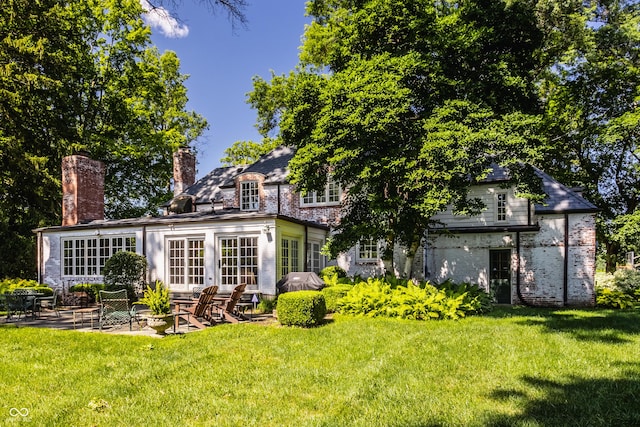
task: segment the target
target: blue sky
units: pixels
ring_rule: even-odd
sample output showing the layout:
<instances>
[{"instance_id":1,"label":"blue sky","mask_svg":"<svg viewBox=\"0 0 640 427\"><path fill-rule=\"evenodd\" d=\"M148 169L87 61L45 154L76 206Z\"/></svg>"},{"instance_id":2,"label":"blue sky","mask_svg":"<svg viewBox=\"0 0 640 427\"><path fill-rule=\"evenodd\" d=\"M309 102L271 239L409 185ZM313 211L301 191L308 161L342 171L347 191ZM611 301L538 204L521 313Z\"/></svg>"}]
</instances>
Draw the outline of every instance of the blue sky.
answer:
<instances>
[{"instance_id":1,"label":"blue sky","mask_svg":"<svg viewBox=\"0 0 640 427\"><path fill-rule=\"evenodd\" d=\"M304 16L305 0L254 0L245 10L248 22L246 29L236 25L235 31L225 13L220 10L213 14L196 0L184 0L176 11L179 22L173 23L165 16L164 29L148 20L152 27L152 40L161 52L168 50L174 50L180 59L182 73L190 75L186 83L189 98L188 109L196 111L208 120L210 128L198 142L198 179L219 165L224 150L238 140L260 141L261 137L255 128L256 113L246 102L246 93L252 90L252 77L258 75L269 81L272 69L276 74L284 74L295 68L305 24L310 23L310 18ZM168 34L168 27L177 28L173 35Z\"/></svg>"}]
</instances>

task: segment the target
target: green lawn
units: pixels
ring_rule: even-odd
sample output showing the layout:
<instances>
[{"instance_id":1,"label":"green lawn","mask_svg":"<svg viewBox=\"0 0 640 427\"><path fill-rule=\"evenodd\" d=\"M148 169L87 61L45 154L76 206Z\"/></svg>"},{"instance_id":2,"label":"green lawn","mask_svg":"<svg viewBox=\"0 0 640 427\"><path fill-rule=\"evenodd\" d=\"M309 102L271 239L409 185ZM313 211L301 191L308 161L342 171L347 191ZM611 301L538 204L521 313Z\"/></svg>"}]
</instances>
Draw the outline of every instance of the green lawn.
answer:
<instances>
[{"instance_id":1,"label":"green lawn","mask_svg":"<svg viewBox=\"0 0 640 427\"><path fill-rule=\"evenodd\" d=\"M454 321L421 322L337 317L332 323L310 330L246 324L216 326L200 332L160 339L107 334L0 326L1 385L0 425L121 426L501 426L577 426L640 425L640 311L538 310L503 308L490 315ZM29 409L26 418L11 408Z\"/></svg>"}]
</instances>

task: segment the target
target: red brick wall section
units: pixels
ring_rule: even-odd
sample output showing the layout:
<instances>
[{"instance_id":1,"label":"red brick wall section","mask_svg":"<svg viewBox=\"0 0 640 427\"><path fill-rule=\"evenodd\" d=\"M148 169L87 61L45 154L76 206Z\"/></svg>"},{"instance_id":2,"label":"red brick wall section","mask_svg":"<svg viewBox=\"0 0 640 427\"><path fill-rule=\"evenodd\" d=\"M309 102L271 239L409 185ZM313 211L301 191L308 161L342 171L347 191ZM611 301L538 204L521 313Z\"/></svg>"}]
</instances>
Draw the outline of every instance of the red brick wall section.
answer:
<instances>
[{"instance_id":1,"label":"red brick wall section","mask_svg":"<svg viewBox=\"0 0 640 427\"><path fill-rule=\"evenodd\" d=\"M62 188L63 192L62 211L62 225L72 225L93 220L104 220L104 188L105 166L102 162L91 159L85 155L73 155L63 158L62 165Z\"/></svg>"},{"instance_id":2,"label":"red brick wall section","mask_svg":"<svg viewBox=\"0 0 640 427\"><path fill-rule=\"evenodd\" d=\"M182 192L195 183L196 173L196 158L189 148L183 147L178 149L173 155L173 166L174 188L174 197L182 193Z\"/></svg>"}]
</instances>

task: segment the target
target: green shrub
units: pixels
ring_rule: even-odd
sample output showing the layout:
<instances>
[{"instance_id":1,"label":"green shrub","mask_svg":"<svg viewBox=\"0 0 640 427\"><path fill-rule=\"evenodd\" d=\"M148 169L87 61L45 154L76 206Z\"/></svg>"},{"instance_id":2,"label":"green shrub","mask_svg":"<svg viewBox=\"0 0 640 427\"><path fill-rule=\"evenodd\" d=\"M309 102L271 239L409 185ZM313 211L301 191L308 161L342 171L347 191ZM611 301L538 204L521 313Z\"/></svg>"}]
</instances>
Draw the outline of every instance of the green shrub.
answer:
<instances>
[{"instance_id":1,"label":"green shrub","mask_svg":"<svg viewBox=\"0 0 640 427\"><path fill-rule=\"evenodd\" d=\"M29 279L25 279L17 278L11 279L7 278L0 282L0 289L4 289L6 291L11 291L15 289L22 289L33 288L41 286L37 281Z\"/></svg>"},{"instance_id":2,"label":"green shrub","mask_svg":"<svg viewBox=\"0 0 640 427\"><path fill-rule=\"evenodd\" d=\"M416 320L441 319L455 319L482 312L487 309L488 297L483 295L478 288L468 284L455 286L451 283L440 289L428 283L416 285L408 281L406 285L401 285L396 282L392 285L382 278L370 278L365 282L361 282L355 285L349 293L338 301L338 312L347 314L370 317L393 317Z\"/></svg>"},{"instance_id":3,"label":"green shrub","mask_svg":"<svg viewBox=\"0 0 640 427\"><path fill-rule=\"evenodd\" d=\"M596 304L601 307L615 308L619 309L634 308L637 304L637 299L619 290L614 290L607 288L598 288L596 292Z\"/></svg>"},{"instance_id":4,"label":"green shrub","mask_svg":"<svg viewBox=\"0 0 640 427\"><path fill-rule=\"evenodd\" d=\"M278 298L278 306L277 304L278 319L281 324L287 326L313 327L321 324L326 314L326 305L324 295L319 291L297 291L281 294Z\"/></svg>"},{"instance_id":5,"label":"green shrub","mask_svg":"<svg viewBox=\"0 0 640 427\"><path fill-rule=\"evenodd\" d=\"M88 296L90 304L94 302L99 301L99 291L105 289L105 285L98 283L84 283L82 284L78 284L74 285L69 288L69 292L85 292Z\"/></svg>"},{"instance_id":6,"label":"green shrub","mask_svg":"<svg viewBox=\"0 0 640 427\"><path fill-rule=\"evenodd\" d=\"M145 280L147 265L147 261L144 256L131 252L121 251L116 253L106 261L103 272L104 278L105 290L112 291L126 289L130 300L135 299L136 293L142 292L145 284Z\"/></svg>"},{"instance_id":7,"label":"green shrub","mask_svg":"<svg viewBox=\"0 0 640 427\"><path fill-rule=\"evenodd\" d=\"M41 284L34 280L17 278L15 279L5 279L0 282L0 293L9 292L13 291L17 289L29 289L35 292L42 293L47 296L53 295L53 289L48 286Z\"/></svg>"},{"instance_id":8,"label":"green shrub","mask_svg":"<svg viewBox=\"0 0 640 427\"><path fill-rule=\"evenodd\" d=\"M319 276L324 279L325 276L331 276L335 274L336 274L339 279L342 278L346 278L347 275L345 270L342 268L336 265L332 266L328 266L324 268L320 271Z\"/></svg>"},{"instance_id":9,"label":"green shrub","mask_svg":"<svg viewBox=\"0 0 640 427\"><path fill-rule=\"evenodd\" d=\"M257 306L257 310L262 313L272 313L275 308L276 310L277 302L277 298L260 298L260 300Z\"/></svg>"},{"instance_id":10,"label":"green shrub","mask_svg":"<svg viewBox=\"0 0 640 427\"><path fill-rule=\"evenodd\" d=\"M596 288L596 305L603 307L625 309L640 305L640 271L625 269L616 271L613 275L607 274L598 274Z\"/></svg>"},{"instance_id":11,"label":"green shrub","mask_svg":"<svg viewBox=\"0 0 640 427\"><path fill-rule=\"evenodd\" d=\"M464 301L467 306L466 309L467 314L482 314L491 311L493 307L493 303L491 295L478 285L465 282L457 284L450 280L448 280L436 286L436 287L445 291L449 297L454 298L461 294L465 294Z\"/></svg>"},{"instance_id":12,"label":"green shrub","mask_svg":"<svg viewBox=\"0 0 640 427\"><path fill-rule=\"evenodd\" d=\"M331 313L337 311L337 306L338 300L346 295L353 287L353 286L345 284L339 284L332 286L323 288L321 292L324 296L326 305L327 312Z\"/></svg>"}]
</instances>

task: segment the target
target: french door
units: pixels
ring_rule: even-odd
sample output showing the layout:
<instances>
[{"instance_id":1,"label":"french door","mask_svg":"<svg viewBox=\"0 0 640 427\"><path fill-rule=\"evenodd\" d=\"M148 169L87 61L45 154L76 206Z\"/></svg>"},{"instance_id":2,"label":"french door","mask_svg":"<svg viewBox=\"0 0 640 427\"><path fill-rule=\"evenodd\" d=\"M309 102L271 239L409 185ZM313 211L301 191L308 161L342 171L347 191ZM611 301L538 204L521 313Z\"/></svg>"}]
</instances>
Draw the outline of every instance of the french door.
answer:
<instances>
[{"instance_id":1,"label":"french door","mask_svg":"<svg viewBox=\"0 0 640 427\"><path fill-rule=\"evenodd\" d=\"M258 238L254 236L231 236L219 238L219 256L218 260L219 266L219 282L220 286L235 286L242 283L247 284L249 288L256 288L258 284Z\"/></svg>"}]
</instances>

